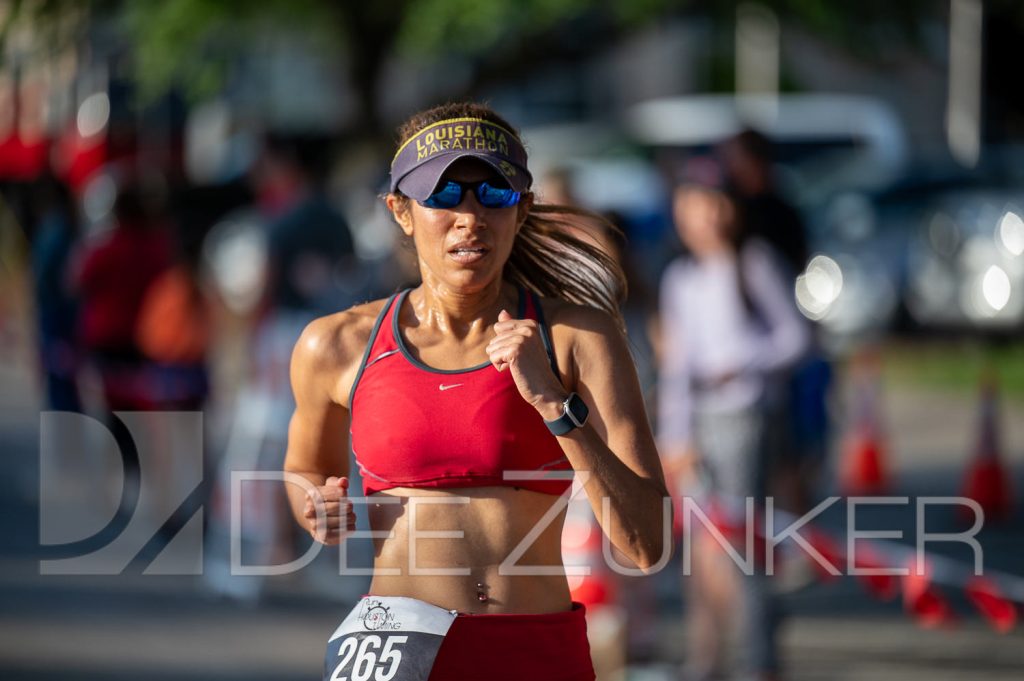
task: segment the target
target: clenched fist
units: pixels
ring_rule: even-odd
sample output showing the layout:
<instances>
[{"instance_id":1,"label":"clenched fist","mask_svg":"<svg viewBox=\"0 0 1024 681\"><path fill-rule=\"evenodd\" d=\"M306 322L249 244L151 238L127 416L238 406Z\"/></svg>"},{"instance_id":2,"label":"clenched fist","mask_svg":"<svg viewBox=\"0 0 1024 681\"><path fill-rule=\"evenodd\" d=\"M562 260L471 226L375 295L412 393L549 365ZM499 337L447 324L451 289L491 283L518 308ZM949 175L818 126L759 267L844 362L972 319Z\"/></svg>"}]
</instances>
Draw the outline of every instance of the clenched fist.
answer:
<instances>
[{"instance_id":1,"label":"clenched fist","mask_svg":"<svg viewBox=\"0 0 1024 681\"><path fill-rule=\"evenodd\" d=\"M349 484L348 477L327 477L325 484L307 492L304 513L307 523L307 529L316 540L327 545L338 545L347 533L355 530L356 520L352 503L348 497L347 491Z\"/></svg>"},{"instance_id":2,"label":"clenched fist","mask_svg":"<svg viewBox=\"0 0 1024 681\"><path fill-rule=\"evenodd\" d=\"M544 347L539 326L535 320L513 318L506 310L502 310L494 327L496 336L488 344L486 351L492 364L500 371L509 370L522 397L549 420L557 417L561 412L560 406L567 393L552 369L547 352Z\"/></svg>"}]
</instances>

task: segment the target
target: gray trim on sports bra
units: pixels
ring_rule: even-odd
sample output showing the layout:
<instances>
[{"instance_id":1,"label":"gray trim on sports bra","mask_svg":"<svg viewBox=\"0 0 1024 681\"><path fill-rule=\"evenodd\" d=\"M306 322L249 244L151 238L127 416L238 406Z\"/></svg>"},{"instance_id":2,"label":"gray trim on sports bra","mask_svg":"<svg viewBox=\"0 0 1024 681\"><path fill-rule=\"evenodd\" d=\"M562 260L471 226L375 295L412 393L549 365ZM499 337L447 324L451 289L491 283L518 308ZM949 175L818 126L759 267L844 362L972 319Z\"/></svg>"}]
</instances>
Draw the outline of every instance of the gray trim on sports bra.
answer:
<instances>
[{"instance_id":1,"label":"gray trim on sports bra","mask_svg":"<svg viewBox=\"0 0 1024 681\"><path fill-rule=\"evenodd\" d=\"M348 405L351 413L354 403L354 395L360 379L367 365L367 361L384 319L394 300L400 294L396 293L390 296L378 316L372 330L361 360L359 368L351 389L350 389Z\"/></svg>"},{"instance_id":2,"label":"gray trim on sports bra","mask_svg":"<svg viewBox=\"0 0 1024 681\"><path fill-rule=\"evenodd\" d=\"M533 305L536 311L537 321L540 328L542 341L549 358L552 369L556 376L560 378L555 354L553 348L553 344L550 337L550 332L546 322L540 298L536 293L530 292L533 301Z\"/></svg>"},{"instance_id":3,"label":"gray trim on sports bra","mask_svg":"<svg viewBox=\"0 0 1024 681\"><path fill-rule=\"evenodd\" d=\"M366 368L384 356L393 354L397 351L390 351L368 363L369 356L384 320L395 301L398 301L392 321L392 332L399 350L414 366L433 373L444 374L460 374L479 370L488 366L491 362L485 362L471 368L449 370L437 369L425 364L414 357L409 351L399 330L398 317L402 302L413 289L409 288L390 296L378 315L371 333L352 387L349 394L349 411L353 408L355 391ZM541 334L542 342L548 355L553 371L559 376L557 363L539 295L519 287L519 302L517 317L522 318L525 314L527 295L531 296Z\"/></svg>"},{"instance_id":4,"label":"gray trim on sports bra","mask_svg":"<svg viewBox=\"0 0 1024 681\"><path fill-rule=\"evenodd\" d=\"M398 320L402 304L412 289L407 289L400 294L396 306L395 312L392 318L392 330L396 343L406 358L416 367L429 372L439 374L462 374L480 370L492 365L490 361L486 361L478 365L467 368L447 370L431 367L414 357L408 348L400 332ZM526 303L526 292L519 287L519 298L517 318L522 318L525 313Z\"/></svg>"}]
</instances>

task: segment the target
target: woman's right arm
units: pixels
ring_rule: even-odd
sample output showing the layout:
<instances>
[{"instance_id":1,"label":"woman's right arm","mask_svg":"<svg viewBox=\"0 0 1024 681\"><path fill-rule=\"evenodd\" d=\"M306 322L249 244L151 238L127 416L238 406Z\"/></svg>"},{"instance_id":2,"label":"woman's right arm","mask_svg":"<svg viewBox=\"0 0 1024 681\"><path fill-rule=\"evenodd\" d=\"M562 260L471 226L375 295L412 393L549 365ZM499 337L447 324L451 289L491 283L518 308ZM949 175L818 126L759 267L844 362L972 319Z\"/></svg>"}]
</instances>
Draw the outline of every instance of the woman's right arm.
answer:
<instances>
[{"instance_id":1,"label":"woman's right arm","mask_svg":"<svg viewBox=\"0 0 1024 681\"><path fill-rule=\"evenodd\" d=\"M351 313L347 312L315 320L306 327L294 348L291 364L291 380L296 406L289 427L287 451L284 464L284 472L304 478L310 484L302 484L294 478L285 485L292 513L298 523L316 539L326 544L338 544L344 535L343 529L354 530L355 517L347 497L349 409L344 405L360 354L345 338L360 334L346 333L346 322L353 322ZM316 502L321 500L323 504L319 513Z\"/></svg>"}]
</instances>

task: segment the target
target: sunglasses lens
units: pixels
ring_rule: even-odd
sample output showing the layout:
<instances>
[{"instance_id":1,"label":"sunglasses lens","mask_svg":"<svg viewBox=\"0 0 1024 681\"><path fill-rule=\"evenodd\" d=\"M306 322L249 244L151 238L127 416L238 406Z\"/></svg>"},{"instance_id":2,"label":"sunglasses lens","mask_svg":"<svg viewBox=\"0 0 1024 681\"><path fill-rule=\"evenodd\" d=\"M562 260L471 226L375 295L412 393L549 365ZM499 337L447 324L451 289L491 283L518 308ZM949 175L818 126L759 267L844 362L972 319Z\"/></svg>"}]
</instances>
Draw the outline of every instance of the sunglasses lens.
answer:
<instances>
[{"instance_id":1,"label":"sunglasses lens","mask_svg":"<svg viewBox=\"0 0 1024 681\"><path fill-rule=\"evenodd\" d=\"M472 189L480 205L487 208L502 208L516 205L520 199L520 193L515 191L508 187L496 187L485 181L475 184L465 184L454 181L447 181L444 185L428 197L422 204L428 207L442 209L450 209L459 205L462 201L464 193L467 189Z\"/></svg>"},{"instance_id":2,"label":"sunglasses lens","mask_svg":"<svg viewBox=\"0 0 1024 681\"><path fill-rule=\"evenodd\" d=\"M448 181L440 188L428 197L426 201L422 202L426 207L448 209L457 206L462 201L463 191L463 187L459 183L452 181Z\"/></svg>"},{"instance_id":3,"label":"sunglasses lens","mask_svg":"<svg viewBox=\"0 0 1024 681\"><path fill-rule=\"evenodd\" d=\"M517 204L520 198L520 193L513 190L507 187L495 187L486 182L482 182L477 187L475 192L478 200L482 206L489 208L502 208L512 206Z\"/></svg>"}]
</instances>

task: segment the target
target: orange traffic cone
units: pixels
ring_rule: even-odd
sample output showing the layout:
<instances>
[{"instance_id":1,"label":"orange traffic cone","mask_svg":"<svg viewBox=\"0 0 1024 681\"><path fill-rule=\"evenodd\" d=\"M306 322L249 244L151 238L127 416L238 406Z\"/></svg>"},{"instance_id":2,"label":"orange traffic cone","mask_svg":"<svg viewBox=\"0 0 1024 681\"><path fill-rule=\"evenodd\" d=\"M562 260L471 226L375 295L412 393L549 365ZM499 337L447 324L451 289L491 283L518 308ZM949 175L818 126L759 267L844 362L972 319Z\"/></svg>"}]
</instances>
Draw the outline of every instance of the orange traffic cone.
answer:
<instances>
[{"instance_id":1,"label":"orange traffic cone","mask_svg":"<svg viewBox=\"0 0 1024 681\"><path fill-rule=\"evenodd\" d=\"M880 383L877 360L868 355L855 360L853 378L855 382L854 415L852 426L843 443L839 474L840 491L845 495L852 496L881 494L889 490L889 475L886 463L886 451L878 409L880 394Z\"/></svg>"},{"instance_id":2,"label":"orange traffic cone","mask_svg":"<svg viewBox=\"0 0 1024 681\"><path fill-rule=\"evenodd\" d=\"M965 473L962 496L972 499L980 505L987 519L996 520L1006 520L1012 511L1012 494L1010 484L1010 476L1001 459L1000 452L998 425L998 404L996 382L993 376L988 375L982 380L978 438L975 454ZM963 507L965 517L973 522L973 512Z\"/></svg>"},{"instance_id":3,"label":"orange traffic cone","mask_svg":"<svg viewBox=\"0 0 1024 681\"><path fill-rule=\"evenodd\" d=\"M888 474L883 462L884 454L878 434L871 430L865 429L860 432L853 433L844 445L843 454L842 490L844 495L851 496L874 495L883 494L888 488Z\"/></svg>"}]
</instances>

